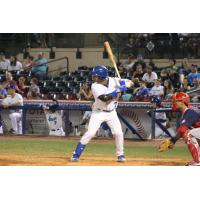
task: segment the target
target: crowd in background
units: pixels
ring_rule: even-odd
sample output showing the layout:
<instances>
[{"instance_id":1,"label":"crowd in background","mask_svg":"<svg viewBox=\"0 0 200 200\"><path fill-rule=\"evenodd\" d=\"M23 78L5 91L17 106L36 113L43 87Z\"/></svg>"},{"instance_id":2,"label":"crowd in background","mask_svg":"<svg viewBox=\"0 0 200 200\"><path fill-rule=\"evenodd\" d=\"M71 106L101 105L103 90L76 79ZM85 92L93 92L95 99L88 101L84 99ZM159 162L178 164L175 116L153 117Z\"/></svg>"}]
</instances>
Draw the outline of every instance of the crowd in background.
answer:
<instances>
[{"instance_id":1,"label":"crowd in background","mask_svg":"<svg viewBox=\"0 0 200 200\"><path fill-rule=\"evenodd\" d=\"M34 59L32 55L28 55L27 59L25 59L23 64L18 60L18 56L11 56L10 58L6 58L4 54L0 52L0 70L1 74L4 79L5 80L1 81L0 88L0 98L5 98L7 94L7 91L10 85L15 85L15 86L17 93L21 94L24 98L31 99L38 99L42 97L42 94L40 93L40 89L38 85L38 81L41 80L46 77L48 73L48 69L47 60L42 52L38 53L38 57ZM24 71L26 71L26 75L24 76L20 76L20 73ZM15 79L13 75L17 74L19 78ZM31 77L29 81L27 75L31 75Z\"/></svg>"},{"instance_id":2,"label":"crowd in background","mask_svg":"<svg viewBox=\"0 0 200 200\"><path fill-rule=\"evenodd\" d=\"M145 101L149 99L149 97L156 96L160 96L161 98L166 100L170 98L175 91L182 91L187 92L195 90L200 89L200 68L196 65L190 64L187 58L183 59L183 60L180 66L178 66L175 59L169 59L169 63L167 67L158 68L152 59L147 64L143 59L142 55L138 55L136 59L133 55L129 55L127 60L123 63L119 63L119 67L120 73L123 78L129 78L133 81L134 85L133 90L127 91L122 97L122 99L127 100ZM191 94L192 100L196 102L199 101L200 95L198 92Z\"/></svg>"},{"instance_id":3,"label":"crowd in background","mask_svg":"<svg viewBox=\"0 0 200 200\"><path fill-rule=\"evenodd\" d=\"M134 84L132 88L128 88L128 90L122 94L121 101L148 101L154 96L158 96L165 100L169 100L174 92L177 90L187 92L196 90L200 88L200 69L197 65L191 64L187 58L183 59L181 65L178 66L175 59L169 59L168 66L158 68L151 58L147 64L141 54L137 54L139 56L129 55L125 61L117 64L122 78L127 78L132 80ZM18 60L17 56L12 56L6 59L3 53L0 54L0 72L5 74L5 80L1 80L0 91L0 98L4 98L7 94L7 89L11 83L16 85L16 89L24 98L31 99L40 99L44 97L40 89L40 82L44 80L48 75L48 69L47 60L42 52L39 52L36 59L30 55L25 59L23 63ZM90 87L92 82L88 80L80 82L78 90L75 90L71 93L67 92L64 98L68 100L91 100L93 99ZM198 102L200 98L199 90L191 94L192 102ZM77 79L70 80L66 79L62 84L62 87L71 89L71 82ZM19 74L24 71L28 72L30 76L28 81L28 76L19 76L16 80L14 74ZM54 91L60 83L56 83L53 87ZM42 90L45 90L46 84L44 81ZM61 94L63 91L58 88L57 92ZM114 71L111 67L110 70ZM70 74L67 78L70 78ZM63 81L59 79L59 81Z\"/></svg>"}]
</instances>

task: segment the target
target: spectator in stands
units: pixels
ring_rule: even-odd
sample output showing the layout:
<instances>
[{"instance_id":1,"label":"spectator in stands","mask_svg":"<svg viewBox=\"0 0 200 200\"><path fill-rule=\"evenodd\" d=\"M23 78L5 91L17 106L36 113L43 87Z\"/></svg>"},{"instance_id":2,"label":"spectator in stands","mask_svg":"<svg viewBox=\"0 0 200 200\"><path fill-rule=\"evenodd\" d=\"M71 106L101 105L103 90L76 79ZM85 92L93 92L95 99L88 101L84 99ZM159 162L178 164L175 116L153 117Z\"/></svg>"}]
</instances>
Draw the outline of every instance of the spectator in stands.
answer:
<instances>
[{"instance_id":1,"label":"spectator in stands","mask_svg":"<svg viewBox=\"0 0 200 200\"><path fill-rule=\"evenodd\" d=\"M25 67L24 68L28 70L31 70L33 65L33 58L34 60L33 56L29 55L28 55L26 60L25 61Z\"/></svg>"},{"instance_id":2,"label":"spectator in stands","mask_svg":"<svg viewBox=\"0 0 200 200\"><path fill-rule=\"evenodd\" d=\"M144 72L145 70L146 72L146 68L147 66L143 58L142 54L138 54L137 59L137 60L134 65L133 67L133 71L137 70L136 69L136 66L139 64L141 64Z\"/></svg>"},{"instance_id":3,"label":"spectator in stands","mask_svg":"<svg viewBox=\"0 0 200 200\"><path fill-rule=\"evenodd\" d=\"M23 92L22 95L24 98L26 95L26 89L27 87L25 85L25 81L26 81L25 77L19 77L18 82L18 88L21 89L19 90Z\"/></svg>"},{"instance_id":4,"label":"spectator in stands","mask_svg":"<svg viewBox=\"0 0 200 200\"><path fill-rule=\"evenodd\" d=\"M8 67L10 66L10 62L7 58L6 60L4 53L1 52L0 55L0 70L8 70Z\"/></svg>"},{"instance_id":5,"label":"spectator in stands","mask_svg":"<svg viewBox=\"0 0 200 200\"><path fill-rule=\"evenodd\" d=\"M181 88L183 92L188 92L186 91L190 90L190 86L188 81L187 78L184 78L182 86L182 88Z\"/></svg>"},{"instance_id":6,"label":"spectator in stands","mask_svg":"<svg viewBox=\"0 0 200 200\"><path fill-rule=\"evenodd\" d=\"M0 85L0 99L4 99L7 95L7 90L5 89Z\"/></svg>"},{"instance_id":7,"label":"spectator in stands","mask_svg":"<svg viewBox=\"0 0 200 200\"><path fill-rule=\"evenodd\" d=\"M152 58L151 58L149 62L149 66L151 66L153 71L157 71L158 69L155 64Z\"/></svg>"},{"instance_id":8,"label":"spectator in stands","mask_svg":"<svg viewBox=\"0 0 200 200\"><path fill-rule=\"evenodd\" d=\"M81 86L79 91L77 95L77 98L80 100L91 100L93 97L90 86L89 86L88 82L84 82L82 86Z\"/></svg>"},{"instance_id":9,"label":"spectator in stands","mask_svg":"<svg viewBox=\"0 0 200 200\"><path fill-rule=\"evenodd\" d=\"M166 99L172 98L171 97L174 93L174 88L170 80L168 79L169 80L165 80L164 83L164 95Z\"/></svg>"},{"instance_id":10,"label":"spectator in stands","mask_svg":"<svg viewBox=\"0 0 200 200\"><path fill-rule=\"evenodd\" d=\"M199 102L200 100L200 89L199 91L200 87L200 78L194 78L193 81L193 87L189 88L191 89L187 91L189 92L193 91L195 92L190 93L190 98L192 102ZM195 91L196 90L198 91Z\"/></svg>"},{"instance_id":11,"label":"spectator in stands","mask_svg":"<svg viewBox=\"0 0 200 200\"><path fill-rule=\"evenodd\" d=\"M176 65L176 60L174 59L169 59L169 65L168 67L164 67L164 70L163 68L160 75L163 81L167 79L168 79L169 75L172 75L173 77L173 74L178 73L178 67Z\"/></svg>"},{"instance_id":12,"label":"spectator in stands","mask_svg":"<svg viewBox=\"0 0 200 200\"><path fill-rule=\"evenodd\" d=\"M142 77L143 77L145 73L143 71L142 65L140 64L138 64L136 68L136 71L133 73L132 80L134 84L134 87L139 87L139 82L142 81Z\"/></svg>"},{"instance_id":13,"label":"spectator in stands","mask_svg":"<svg viewBox=\"0 0 200 200\"><path fill-rule=\"evenodd\" d=\"M188 58L184 58L182 62L181 63L181 67L179 69L179 74L184 74L184 76L187 76L188 75L190 70L191 70L191 66L189 62Z\"/></svg>"},{"instance_id":14,"label":"spectator in stands","mask_svg":"<svg viewBox=\"0 0 200 200\"><path fill-rule=\"evenodd\" d=\"M163 97L164 95L164 88L161 84L161 80L160 79L156 79L158 80L155 80L155 83L151 90L149 92L149 96L156 96Z\"/></svg>"},{"instance_id":15,"label":"spectator in stands","mask_svg":"<svg viewBox=\"0 0 200 200\"><path fill-rule=\"evenodd\" d=\"M129 56L128 54L128 59L123 63L121 64L119 68L120 68L121 71L131 72L133 67L135 63L135 58L131 53Z\"/></svg>"},{"instance_id":16,"label":"spectator in stands","mask_svg":"<svg viewBox=\"0 0 200 200\"><path fill-rule=\"evenodd\" d=\"M180 69L179 67L178 72L180 79L180 83L182 89L183 86L183 82L185 77L188 75L190 66L187 58L184 58L184 59L181 64Z\"/></svg>"},{"instance_id":17,"label":"spectator in stands","mask_svg":"<svg viewBox=\"0 0 200 200\"><path fill-rule=\"evenodd\" d=\"M149 90L146 86L146 83L143 81L140 82L140 87L135 89L134 93L135 95L135 100L143 101L141 100L143 100L148 96Z\"/></svg>"},{"instance_id":18,"label":"spectator in stands","mask_svg":"<svg viewBox=\"0 0 200 200\"><path fill-rule=\"evenodd\" d=\"M11 56L10 60L10 64L8 68L8 71L22 71L23 70L22 63L18 61L16 56Z\"/></svg>"},{"instance_id":19,"label":"spectator in stands","mask_svg":"<svg viewBox=\"0 0 200 200\"><path fill-rule=\"evenodd\" d=\"M5 89L9 89L7 88L11 85L15 85L16 88L15 88L17 91L18 92L21 94L23 94L23 91L22 91L18 88L17 83L14 79L13 81L13 77L11 73L9 72L5 72L6 79L2 84L2 88Z\"/></svg>"},{"instance_id":20,"label":"spectator in stands","mask_svg":"<svg viewBox=\"0 0 200 200\"><path fill-rule=\"evenodd\" d=\"M178 73L175 73L171 70L170 69L168 76L169 80L171 81L174 88L180 88L181 86L180 77Z\"/></svg>"},{"instance_id":21,"label":"spectator in stands","mask_svg":"<svg viewBox=\"0 0 200 200\"><path fill-rule=\"evenodd\" d=\"M147 72L143 75L142 80L146 82L147 89L148 88L152 88L154 84L154 82L157 78L158 79L157 73L152 71L152 67L148 66L147 68Z\"/></svg>"},{"instance_id":22,"label":"spectator in stands","mask_svg":"<svg viewBox=\"0 0 200 200\"><path fill-rule=\"evenodd\" d=\"M36 78L32 78L31 81L31 87L30 85L29 90L27 96L27 97L29 100L34 99L40 99L41 95L39 87L37 84L38 84L38 80Z\"/></svg>"},{"instance_id":23,"label":"spectator in stands","mask_svg":"<svg viewBox=\"0 0 200 200\"><path fill-rule=\"evenodd\" d=\"M33 65L32 68L31 73L32 71L32 75L38 79L42 79L46 77L48 72L48 67L47 62L48 62L46 58L45 59L44 54L45 53L41 52L38 54L38 58L35 60Z\"/></svg>"},{"instance_id":24,"label":"spectator in stands","mask_svg":"<svg viewBox=\"0 0 200 200\"><path fill-rule=\"evenodd\" d=\"M191 72L188 76L188 81L190 86L193 86L193 79L195 79L200 78L200 73L196 70L198 69L197 65L192 65Z\"/></svg>"}]
</instances>

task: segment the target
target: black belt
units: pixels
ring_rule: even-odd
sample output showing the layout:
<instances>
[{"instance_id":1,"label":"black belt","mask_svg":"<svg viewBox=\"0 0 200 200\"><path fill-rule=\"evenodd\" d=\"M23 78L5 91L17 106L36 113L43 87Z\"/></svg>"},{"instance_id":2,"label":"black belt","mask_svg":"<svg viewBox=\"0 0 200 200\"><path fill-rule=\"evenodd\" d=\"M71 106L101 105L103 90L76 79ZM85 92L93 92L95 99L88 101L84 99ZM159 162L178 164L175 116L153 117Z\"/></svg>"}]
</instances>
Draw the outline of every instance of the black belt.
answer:
<instances>
[{"instance_id":1,"label":"black belt","mask_svg":"<svg viewBox=\"0 0 200 200\"><path fill-rule=\"evenodd\" d=\"M51 129L51 131L56 131L61 129L59 129L55 130L57 129Z\"/></svg>"},{"instance_id":2,"label":"black belt","mask_svg":"<svg viewBox=\"0 0 200 200\"><path fill-rule=\"evenodd\" d=\"M156 119L159 121L157 122L164 123L168 120L160 119Z\"/></svg>"},{"instance_id":3,"label":"black belt","mask_svg":"<svg viewBox=\"0 0 200 200\"><path fill-rule=\"evenodd\" d=\"M105 112L111 112L115 109L109 110L105 110L97 109L97 110Z\"/></svg>"}]
</instances>

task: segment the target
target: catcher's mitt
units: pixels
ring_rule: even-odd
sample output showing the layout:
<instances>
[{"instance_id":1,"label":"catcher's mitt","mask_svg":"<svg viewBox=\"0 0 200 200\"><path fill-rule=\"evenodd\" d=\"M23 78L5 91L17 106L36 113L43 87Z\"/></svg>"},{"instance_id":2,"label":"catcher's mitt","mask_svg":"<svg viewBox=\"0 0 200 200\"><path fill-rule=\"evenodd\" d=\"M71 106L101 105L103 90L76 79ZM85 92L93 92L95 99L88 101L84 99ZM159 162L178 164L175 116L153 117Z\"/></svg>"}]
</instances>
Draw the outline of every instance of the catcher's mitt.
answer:
<instances>
[{"instance_id":1,"label":"catcher's mitt","mask_svg":"<svg viewBox=\"0 0 200 200\"><path fill-rule=\"evenodd\" d=\"M162 141L159 147L159 152L161 152L165 151L169 149L172 149L174 145L174 144L170 139L166 139Z\"/></svg>"}]
</instances>

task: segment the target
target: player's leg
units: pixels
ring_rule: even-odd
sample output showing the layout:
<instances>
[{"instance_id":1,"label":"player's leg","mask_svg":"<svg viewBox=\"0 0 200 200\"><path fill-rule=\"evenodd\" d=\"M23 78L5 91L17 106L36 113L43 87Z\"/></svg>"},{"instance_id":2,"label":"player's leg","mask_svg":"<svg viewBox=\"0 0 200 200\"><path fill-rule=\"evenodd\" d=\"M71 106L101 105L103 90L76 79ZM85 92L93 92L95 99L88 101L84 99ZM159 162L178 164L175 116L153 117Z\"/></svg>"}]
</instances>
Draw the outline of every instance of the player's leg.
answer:
<instances>
[{"instance_id":1,"label":"player's leg","mask_svg":"<svg viewBox=\"0 0 200 200\"><path fill-rule=\"evenodd\" d=\"M93 112L89 121L88 130L82 137L75 150L73 153L71 160L74 161L78 161L79 158L83 151L84 151L85 147L89 142L95 135L101 124L104 120L104 113L102 112Z\"/></svg>"},{"instance_id":2,"label":"player's leg","mask_svg":"<svg viewBox=\"0 0 200 200\"><path fill-rule=\"evenodd\" d=\"M17 122L16 113L11 113L10 115L9 113L9 118L11 123L11 127L14 132L17 133Z\"/></svg>"},{"instance_id":3,"label":"player's leg","mask_svg":"<svg viewBox=\"0 0 200 200\"><path fill-rule=\"evenodd\" d=\"M191 154L193 158L193 162L188 165L200 165L200 159L199 144L197 140L198 139L200 139L200 128L195 128L191 130L186 134L185 135L184 140L185 138L185 143L186 143Z\"/></svg>"},{"instance_id":4,"label":"player's leg","mask_svg":"<svg viewBox=\"0 0 200 200\"><path fill-rule=\"evenodd\" d=\"M62 127L58 130L60 131L60 136L65 136L65 133Z\"/></svg>"},{"instance_id":5,"label":"player's leg","mask_svg":"<svg viewBox=\"0 0 200 200\"><path fill-rule=\"evenodd\" d=\"M114 111L110 113L109 119L110 120L106 121L111 130L112 133L115 137L116 148L116 152L118 159L119 162L123 162L125 161L124 150L124 136L122 130L121 124L116 112L117 111Z\"/></svg>"},{"instance_id":6,"label":"player's leg","mask_svg":"<svg viewBox=\"0 0 200 200\"><path fill-rule=\"evenodd\" d=\"M17 125L17 132L18 134L22 134L22 114L20 113L16 113Z\"/></svg>"}]
</instances>

